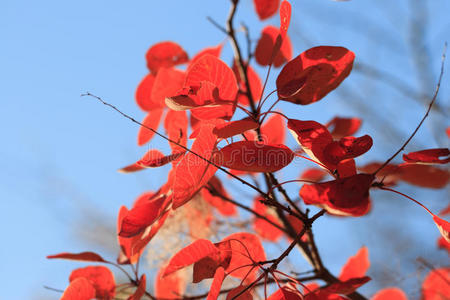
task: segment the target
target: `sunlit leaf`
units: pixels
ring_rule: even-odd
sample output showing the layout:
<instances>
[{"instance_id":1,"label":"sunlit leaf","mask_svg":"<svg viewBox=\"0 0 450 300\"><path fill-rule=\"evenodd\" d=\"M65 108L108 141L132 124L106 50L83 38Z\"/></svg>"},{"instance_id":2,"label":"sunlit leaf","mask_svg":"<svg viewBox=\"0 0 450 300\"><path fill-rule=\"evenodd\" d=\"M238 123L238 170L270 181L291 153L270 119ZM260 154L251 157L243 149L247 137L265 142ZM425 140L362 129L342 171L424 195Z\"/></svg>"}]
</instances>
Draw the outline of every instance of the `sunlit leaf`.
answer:
<instances>
[{"instance_id":1,"label":"sunlit leaf","mask_svg":"<svg viewBox=\"0 0 450 300\"><path fill-rule=\"evenodd\" d=\"M169 41L165 41L156 44L151 47L146 54L147 66L152 73L156 73L162 67L171 67L180 64L186 63L188 60L188 56L181 46L173 42Z\"/></svg>"},{"instance_id":2,"label":"sunlit leaf","mask_svg":"<svg viewBox=\"0 0 450 300\"><path fill-rule=\"evenodd\" d=\"M354 53L343 47L325 46L320 46L309 49L287 63L283 68L276 81L278 95L281 99L298 104L306 105L320 100L333 90L350 74L355 56Z\"/></svg>"},{"instance_id":3,"label":"sunlit leaf","mask_svg":"<svg viewBox=\"0 0 450 300\"><path fill-rule=\"evenodd\" d=\"M89 280L89 281L95 289L95 296L96 298L108 300L109 299L113 299L115 294L115 283L113 274L107 267L101 266L88 266L88 267L76 269L70 275L69 279L70 283L78 278L85 278Z\"/></svg>"}]
</instances>

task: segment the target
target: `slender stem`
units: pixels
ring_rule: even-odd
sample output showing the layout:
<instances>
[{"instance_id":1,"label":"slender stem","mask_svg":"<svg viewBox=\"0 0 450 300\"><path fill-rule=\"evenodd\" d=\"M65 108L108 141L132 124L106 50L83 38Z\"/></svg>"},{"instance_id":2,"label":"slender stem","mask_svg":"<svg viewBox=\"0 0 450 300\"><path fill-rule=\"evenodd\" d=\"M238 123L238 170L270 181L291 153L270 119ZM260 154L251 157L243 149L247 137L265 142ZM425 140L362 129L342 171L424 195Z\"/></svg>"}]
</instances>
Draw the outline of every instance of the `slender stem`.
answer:
<instances>
[{"instance_id":1,"label":"slender stem","mask_svg":"<svg viewBox=\"0 0 450 300\"><path fill-rule=\"evenodd\" d=\"M443 76L444 70L444 66L446 55L447 43L445 43L441 61L441 68L439 77L437 85L434 94L426 112L416 128L410 136L400 148L397 152L396 152L382 165L372 174L375 175L391 162L400 152L404 150L404 149L415 135L429 114L430 111L437 97L438 93L440 89L441 81Z\"/></svg>"},{"instance_id":2,"label":"slender stem","mask_svg":"<svg viewBox=\"0 0 450 300\"><path fill-rule=\"evenodd\" d=\"M167 137L155 130L137 121L132 117L124 113L113 105L105 101L101 98L88 92L85 94L80 95L83 96L88 96L92 97L96 99L105 105L112 108L114 110L119 113L126 118L139 125L151 131L157 135L171 143L172 143L180 147L196 156L210 164L225 173L236 179L241 182L241 183L250 187L265 197L269 199L269 196L257 187L235 175L227 170L218 165L204 157L200 155L183 145Z\"/></svg>"},{"instance_id":3,"label":"slender stem","mask_svg":"<svg viewBox=\"0 0 450 300\"><path fill-rule=\"evenodd\" d=\"M383 190L390 191L394 193L398 194L414 202L423 208L429 213L433 216L435 215L426 207L418 201L411 197L403 193L390 188L385 187L381 186L377 187Z\"/></svg>"}]
</instances>

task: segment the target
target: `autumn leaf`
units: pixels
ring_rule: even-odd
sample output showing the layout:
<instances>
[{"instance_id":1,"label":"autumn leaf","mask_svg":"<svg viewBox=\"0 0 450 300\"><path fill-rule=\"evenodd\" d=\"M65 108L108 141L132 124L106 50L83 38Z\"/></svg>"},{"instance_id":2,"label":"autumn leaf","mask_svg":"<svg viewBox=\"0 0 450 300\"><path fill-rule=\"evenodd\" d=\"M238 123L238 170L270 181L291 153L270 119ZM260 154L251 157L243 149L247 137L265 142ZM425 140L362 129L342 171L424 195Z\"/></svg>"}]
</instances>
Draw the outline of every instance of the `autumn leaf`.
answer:
<instances>
[{"instance_id":1,"label":"autumn leaf","mask_svg":"<svg viewBox=\"0 0 450 300\"><path fill-rule=\"evenodd\" d=\"M243 279L247 274L250 281L254 278L258 268L253 266L254 262L263 261L267 259L261 242L257 236L249 233L242 232L230 235L221 241L230 241L232 256L228 268L226 268L226 272L233 277Z\"/></svg>"},{"instance_id":2,"label":"autumn leaf","mask_svg":"<svg viewBox=\"0 0 450 300\"><path fill-rule=\"evenodd\" d=\"M93 285L88 279L83 277L79 277L71 282L62 295L61 300L90 300L96 297L96 291Z\"/></svg>"},{"instance_id":3,"label":"autumn leaf","mask_svg":"<svg viewBox=\"0 0 450 300\"><path fill-rule=\"evenodd\" d=\"M64 259L81 261L94 262L105 262L105 261L101 256L96 253L92 252L88 252L74 253L63 252L58 254L52 255L47 256L47 259Z\"/></svg>"},{"instance_id":4,"label":"autumn leaf","mask_svg":"<svg viewBox=\"0 0 450 300\"><path fill-rule=\"evenodd\" d=\"M386 288L379 291L370 299L372 300L408 300L408 299L406 295L401 289L394 287L390 287L392 288Z\"/></svg>"},{"instance_id":5,"label":"autumn leaf","mask_svg":"<svg viewBox=\"0 0 450 300\"><path fill-rule=\"evenodd\" d=\"M428 273L422 284L422 288L423 300L447 299L450 298L450 291L449 287L450 277L450 268L446 267L435 269Z\"/></svg>"},{"instance_id":6,"label":"autumn leaf","mask_svg":"<svg viewBox=\"0 0 450 300\"><path fill-rule=\"evenodd\" d=\"M111 271L107 267L101 266L88 266L88 267L76 269L70 274L69 281L71 282L79 278L86 278L91 283L95 290L95 297L98 298L107 300L109 299L113 299L115 294L115 284L114 277Z\"/></svg>"},{"instance_id":7,"label":"autumn leaf","mask_svg":"<svg viewBox=\"0 0 450 300\"><path fill-rule=\"evenodd\" d=\"M351 279L351 278L362 277L366 275L366 273L370 266L368 251L368 247L362 247L355 256L350 257L347 262L343 267L339 276L339 280L344 281Z\"/></svg>"},{"instance_id":8,"label":"autumn leaf","mask_svg":"<svg viewBox=\"0 0 450 300\"><path fill-rule=\"evenodd\" d=\"M275 67L279 67L290 60L293 54L292 45L290 39L287 34L281 42L281 35L280 29L271 25L267 25L263 30L257 44L255 51L255 59L258 64L262 66L267 66L271 64ZM277 44L277 39L280 39L278 43L282 42L280 46ZM274 58L273 55L276 51L276 55ZM279 50L275 49L279 47Z\"/></svg>"},{"instance_id":9,"label":"autumn leaf","mask_svg":"<svg viewBox=\"0 0 450 300\"><path fill-rule=\"evenodd\" d=\"M320 46L309 49L287 63L283 68L276 81L278 96L283 100L298 104L305 105L318 101L324 97L333 90L350 74L355 56L354 53L343 47L325 46Z\"/></svg>"},{"instance_id":10,"label":"autumn leaf","mask_svg":"<svg viewBox=\"0 0 450 300\"><path fill-rule=\"evenodd\" d=\"M281 144L275 145L271 145L253 141L240 141L228 145L221 149L215 159L223 166L232 169L253 172L275 172L285 167L293 160L294 156L293 152L287 147Z\"/></svg>"},{"instance_id":11,"label":"autumn leaf","mask_svg":"<svg viewBox=\"0 0 450 300\"><path fill-rule=\"evenodd\" d=\"M408 153L403 155L403 159L406 163L429 164L445 164L450 162L450 152L448 148L437 148L433 149L429 149L415 152ZM444 158L439 159L443 156Z\"/></svg>"},{"instance_id":12,"label":"autumn leaf","mask_svg":"<svg viewBox=\"0 0 450 300\"><path fill-rule=\"evenodd\" d=\"M280 1L281 0L253 0L255 8L256 11L260 20L264 20L271 17L272 16L277 12Z\"/></svg>"},{"instance_id":13,"label":"autumn leaf","mask_svg":"<svg viewBox=\"0 0 450 300\"><path fill-rule=\"evenodd\" d=\"M214 253L220 252L219 250L213 243L208 240L203 239L199 239L177 252L171 259L169 263L163 272L162 277L165 277L185 267L195 263L208 256Z\"/></svg>"},{"instance_id":14,"label":"autumn leaf","mask_svg":"<svg viewBox=\"0 0 450 300\"><path fill-rule=\"evenodd\" d=\"M146 54L147 66L151 72L156 74L161 67L171 67L180 64L186 63L188 60L188 56L181 46L173 42L169 41L161 42L154 45L148 50Z\"/></svg>"},{"instance_id":15,"label":"autumn leaf","mask_svg":"<svg viewBox=\"0 0 450 300\"><path fill-rule=\"evenodd\" d=\"M300 190L300 196L306 204L312 204L326 209L328 213L343 216L361 216L366 214L370 208L369 190L374 178L374 176L370 174L359 174L352 176L321 183L313 184L304 184Z\"/></svg>"}]
</instances>

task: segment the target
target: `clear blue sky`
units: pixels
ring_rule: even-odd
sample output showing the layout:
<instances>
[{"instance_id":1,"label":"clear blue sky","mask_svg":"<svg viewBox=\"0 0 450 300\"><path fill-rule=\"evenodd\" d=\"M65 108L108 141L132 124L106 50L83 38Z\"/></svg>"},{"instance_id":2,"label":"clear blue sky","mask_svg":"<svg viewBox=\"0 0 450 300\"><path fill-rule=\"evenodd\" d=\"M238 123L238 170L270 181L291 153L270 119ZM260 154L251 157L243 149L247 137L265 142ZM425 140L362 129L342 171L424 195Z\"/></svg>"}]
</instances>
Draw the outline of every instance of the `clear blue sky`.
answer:
<instances>
[{"instance_id":1,"label":"clear blue sky","mask_svg":"<svg viewBox=\"0 0 450 300\"><path fill-rule=\"evenodd\" d=\"M64 289L71 269L82 266L74 262L45 260L46 255L66 251L102 250L94 245L81 241L74 226L88 233L92 227L91 218L100 218L113 229L120 204L130 205L135 197L145 190L158 188L163 182L163 173L144 172L126 176L115 170L137 158L146 150L135 146L137 127L117 114L90 99L80 98L80 94L89 91L115 104L138 119L144 116L134 103L134 90L146 71L144 56L149 46L161 40L175 40L192 55L204 47L218 44L225 37L205 19L209 15L222 24L228 12L229 0L165 1L42 1L6 0L0 2L0 70L1 106L0 129L3 143L0 149L0 200L2 244L1 248L0 281L2 285L2 299L57 299L59 294L44 289L43 285ZM411 1L364 1L336 2L325 0L293 0L293 20L290 31L294 45L294 53L298 54L308 47L322 44L341 45L355 51L358 62L364 62L401 77L414 91L423 91L420 76L429 79L427 93L432 94L440 65L440 57L445 39L450 42L449 2L444 0L427 1L428 18L424 42L426 47L419 56L427 63L428 70L419 73L411 61L411 44L420 47L414 40L421 28L410 30ZM405 259L396 257L388 267L395 269L397 264L410 264L413 273L417 266L413 259L419 255L427 255L433 263L444 264L448 256L435 248L437 232L425 213L412 204L395 206L391 211L388 205L393 200L380 197L385 200L375 203L375 212L366 218L354 220L331 219L318 225L319 244L325 253L325 260L335 272L363 244L373 246L372 260L380 262L396 249L383 249L369 230L360 229L376 226L389 233L384 225L404 217L402 233L411 232L416 237L408 246L418 249ZM335 115L363 115L360 110L368 110L354 103L370 104L368 113L377 113L394 124L368 121L360 133L370 133L381 147L371 151L368 157L382 159L395 150L400 143L395 134L405 137L414 128L425 108L388 86L355 74L348 78L342 90L334 92L324 102L301 108L285 104L292 118L313 118L324 123ZM433 115L415 141L424 147L449 146L446 138L433 139L433 133L448 126L448 117ZM256 18L251 0L243 0L236 19L237 23L244 21L251 29L252 37L256 40L263 25L278 22L277 16L261 24ZM414 193L435 210L445 206L449 193L422 191L402 185L403 190ZM446 61L447 73L444 78L439 104L448 108L450 63ZM383 136L392 126L398 131L385 141ZM222 58L230 62L230 50L228 46ZM349 237L348 244L341 243L342 237ZM283 176L297 176L293 170ZM408 281L405 287L412 286L415 281ZM293 194L299 187L290 187ZM410 295L417 296L417 287ZM328 242L334 246L326 250ZM370 287L364 291L373 292Z\"/></svg>"}]
</instances>

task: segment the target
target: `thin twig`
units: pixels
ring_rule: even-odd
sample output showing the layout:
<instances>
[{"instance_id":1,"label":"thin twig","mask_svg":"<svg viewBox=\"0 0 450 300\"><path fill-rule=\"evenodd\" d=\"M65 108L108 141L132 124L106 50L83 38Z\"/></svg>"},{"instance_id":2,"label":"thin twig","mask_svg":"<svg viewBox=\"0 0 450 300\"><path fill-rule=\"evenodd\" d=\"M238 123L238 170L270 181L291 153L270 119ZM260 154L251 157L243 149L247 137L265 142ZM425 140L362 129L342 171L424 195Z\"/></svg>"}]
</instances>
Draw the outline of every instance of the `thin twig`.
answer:
<instances>
[{"instance_id":1,"label":"thin twig","mask_svg":"<svg viewBox=\"0 0 450 300\"><path fill-rule=\"evenodd\" d=\"M410 136L400 148L397 152L396 152L382 165L372 174L375 175L380 171L394 159L400 152L404 150L404 149L415 135L429 114L430 111L437 97L440 88L441 82L444 72L444 66L446 55L447 43L445 43L441 62L441 68L439 77L437 85L432 99L424 116L421 120L416 128Z\"/></svg>"}]
</instances>

